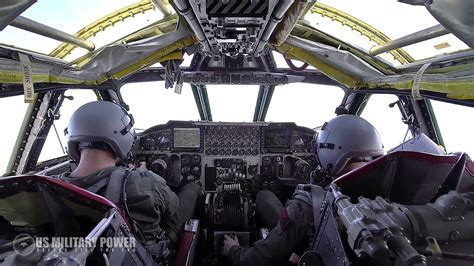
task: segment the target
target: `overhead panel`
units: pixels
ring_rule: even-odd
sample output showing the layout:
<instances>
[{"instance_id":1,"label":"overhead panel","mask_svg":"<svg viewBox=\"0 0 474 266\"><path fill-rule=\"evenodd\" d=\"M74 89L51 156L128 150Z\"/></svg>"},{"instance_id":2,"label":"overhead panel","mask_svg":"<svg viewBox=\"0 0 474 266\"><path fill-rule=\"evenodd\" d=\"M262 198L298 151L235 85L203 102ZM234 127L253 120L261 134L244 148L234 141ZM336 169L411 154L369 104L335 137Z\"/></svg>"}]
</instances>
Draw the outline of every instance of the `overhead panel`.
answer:
<instances>
[{"instance_id":1,"label":"overhead panel","mask_svg":"<svg viewBox=\"0 0 474 266\"><path fill-rule=\"evenodd\" d=\"M239 56L243 58L249 56L260 56L269 40L271 35L280 21L282 20L285 13L292 4L294 0L195 0L191 1L181 0L174 0L177 10L186 20L196 35L202 46L202 53L211 56L219 58L224 55L231 56Z\"/></svg>"}]
</instances>

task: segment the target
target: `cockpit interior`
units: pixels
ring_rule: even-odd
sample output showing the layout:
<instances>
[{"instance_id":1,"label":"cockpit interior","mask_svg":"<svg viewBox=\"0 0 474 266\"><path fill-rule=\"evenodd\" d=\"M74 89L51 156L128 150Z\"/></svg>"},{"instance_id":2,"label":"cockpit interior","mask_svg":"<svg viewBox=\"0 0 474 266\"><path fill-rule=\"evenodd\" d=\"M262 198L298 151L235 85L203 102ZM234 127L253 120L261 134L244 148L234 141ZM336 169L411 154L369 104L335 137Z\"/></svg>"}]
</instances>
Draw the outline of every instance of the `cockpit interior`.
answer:
<instances>
[{"instance_id":1,"label":"cockpit interior","mask_svg":"<svg viewBox=\"0 0 474 266\"><path fill-rule=\"evenodd\" d=\"M474 12L473 0L446 1L440 0L356 1L268 0L156 0L86 1L21 0L0 2L0 109L4 121L0 141L0 255L0 265L236 265L223 254L224 234L237 238L240 245L248 248L272 235L272 229L261 225L256 216L256 197L260 191L271 191L283 206L295 197L295 188L307 188L313 215L311 240L306 249L278 263L285 265L471 265L474 261L474 163L470 158L474 153L472 120L474 116L474 22L470 17ZM140 245L133 249L102 249L97 246L104 237L135 239L134 226L126 210L105 196L60 180L57 176L72 172L79 165L67 154L67 121L81 105L93 101L114 102L132 115L136 136L128 158L117 162L117 166L136 168L143 163L147 170L162 177L173 192L193 182L203 190L191 219L184 224L178 243L170 247L157 246L163 256L158 258ZM373 124L382 138L384 153L334 179L321 174L321 163L315 151L315 140L327 121L342 114L360 116ZM55 237L84 239L93 244L84 249L60 248L40 244Z\"/></svg>"}]
</instances>

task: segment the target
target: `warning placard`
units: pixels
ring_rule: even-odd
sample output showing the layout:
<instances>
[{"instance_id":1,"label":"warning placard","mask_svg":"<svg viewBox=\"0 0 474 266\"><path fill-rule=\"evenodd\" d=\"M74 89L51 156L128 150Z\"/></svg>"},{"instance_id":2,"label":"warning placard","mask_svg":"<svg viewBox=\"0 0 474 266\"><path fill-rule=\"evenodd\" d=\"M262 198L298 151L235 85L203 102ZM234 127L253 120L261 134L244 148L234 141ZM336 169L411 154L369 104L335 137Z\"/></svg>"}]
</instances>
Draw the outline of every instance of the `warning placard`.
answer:
<instances>
[{"instance_id":1,"label":"warning placard","mask_svg":"<svg viewBox=\"0 0 474 266\"><path fill-rule=\"evenodd\" d=\"M32 103L34 99L34 89L32 73L31 63L28 56L24 54L19 53L19 57L21 65L22 76L24 92L24 99L25 103Z\"/></svg>"}]
</instances>

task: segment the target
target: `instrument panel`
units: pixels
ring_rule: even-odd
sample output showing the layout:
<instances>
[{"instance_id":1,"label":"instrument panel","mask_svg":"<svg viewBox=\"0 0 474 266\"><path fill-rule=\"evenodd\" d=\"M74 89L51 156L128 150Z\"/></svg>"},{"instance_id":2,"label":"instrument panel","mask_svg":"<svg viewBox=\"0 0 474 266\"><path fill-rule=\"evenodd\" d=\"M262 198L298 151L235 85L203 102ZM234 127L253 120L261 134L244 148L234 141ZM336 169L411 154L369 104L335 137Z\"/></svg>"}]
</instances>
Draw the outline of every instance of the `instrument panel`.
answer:
<instances>
[{"instance_id":1,"label":"instrument panel","mask_svg":"<svg viewBox=\"0 0 474 266\"><path fill-rule=\"evenodd\" d=\"M270 189L277 193L283 182L288 180L306 182L309 178L310 171L315 169L317 162L312 150L311 142L315 132L311 129L304 127L300 127L293 123L267 123L263 122L249 123L175 121L171 121L166 124L158 125L141 132L132 150L135 162L145 161L150 170L164 177L170 185L179 185L188 182L196 182L201 184L206 191L216 191L220 185L228 183L239 184L242 191L253 194L263 189Z\"/></svg>"}]
</instances>

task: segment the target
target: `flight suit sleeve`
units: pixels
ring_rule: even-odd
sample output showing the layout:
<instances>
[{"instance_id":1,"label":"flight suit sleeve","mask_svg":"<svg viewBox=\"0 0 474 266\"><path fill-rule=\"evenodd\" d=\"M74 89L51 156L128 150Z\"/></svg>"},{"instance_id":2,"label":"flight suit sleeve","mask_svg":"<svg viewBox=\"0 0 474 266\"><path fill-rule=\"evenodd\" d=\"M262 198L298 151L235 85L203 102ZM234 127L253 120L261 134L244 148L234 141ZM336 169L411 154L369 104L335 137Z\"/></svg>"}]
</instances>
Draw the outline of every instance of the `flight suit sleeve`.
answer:
<instances>
[{"instance_id":1,"label":"flight suit sleeve","mask_svg":"<svg viewBox=\"0 0 474 266\"><path fill-rule=\"evenodd\" d=\"M288 261L292 253L298 253L304 251L309 245L312 235L312 211L311 206L304 206L308 205L298 200L292 200L282 214L279 219L278 223L265 240L261 240L254 243L253 247L248 248L239 246L233 246L227 254L233 265L270 265L277 264L281 265L283 261Z\"/></svg>"},{"instance_id":2,"label":"flight suit sleeve","mask_svg":"<svg viewBox=\"0 0 474 266\"><path fill-rule=\"evenodd\" d=\"M178 225L178 216L177 211L179 207L178 199L176 195L166 184L165 180L159 176L149 171L144 171L132 170L128 179L126 190L127 194L127 203L130 213L131 218L135 220L140 226L147 239L144 241L154 241L161 233L163 229L171 240L176 241L178 232L177 223Z\"/></svg>"}]
</instances>

